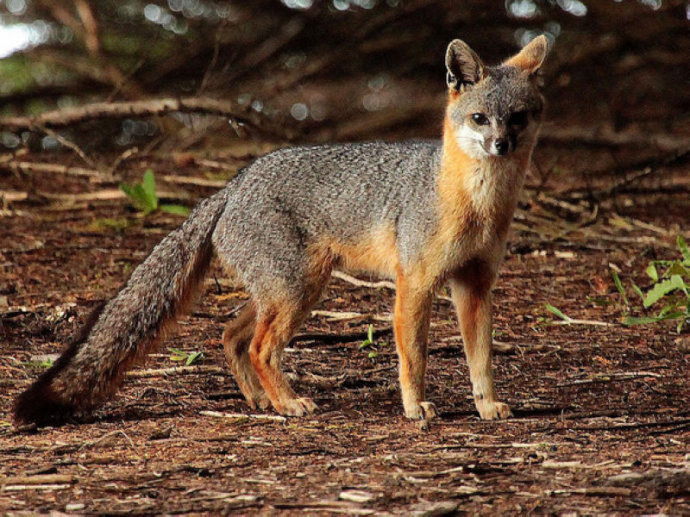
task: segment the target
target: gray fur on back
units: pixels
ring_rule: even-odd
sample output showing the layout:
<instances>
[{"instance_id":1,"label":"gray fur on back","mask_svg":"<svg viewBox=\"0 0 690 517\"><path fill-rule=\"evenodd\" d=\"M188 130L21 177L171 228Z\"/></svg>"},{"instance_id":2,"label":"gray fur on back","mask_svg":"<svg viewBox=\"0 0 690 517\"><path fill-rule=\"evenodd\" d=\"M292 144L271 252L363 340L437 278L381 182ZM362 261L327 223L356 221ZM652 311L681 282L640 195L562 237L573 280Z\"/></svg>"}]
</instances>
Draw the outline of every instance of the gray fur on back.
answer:
<instances>
[{"instance_id":1,"label":"gray fur on back","mask_svg":"<svg viewBox=\"0 0 690 517\"><path fill-rule=\"evenodd\" d=\"M296 295L302 287L300 280L305 273L305 248L318 237L330 235L344 242L355 241L378 226L389 225L395 229L399 257L403 265L415 259L427 235L431 232L436 218L437 172L441 155L441 141L417 141L396 143L377 142L292 148L276 151L258 159L227 185L227 203L213 236L213 241L220 257L236 269L247 286L254 294L271 289L271 282L280 281L294 286Z\"/></svg>"}]
</instances>

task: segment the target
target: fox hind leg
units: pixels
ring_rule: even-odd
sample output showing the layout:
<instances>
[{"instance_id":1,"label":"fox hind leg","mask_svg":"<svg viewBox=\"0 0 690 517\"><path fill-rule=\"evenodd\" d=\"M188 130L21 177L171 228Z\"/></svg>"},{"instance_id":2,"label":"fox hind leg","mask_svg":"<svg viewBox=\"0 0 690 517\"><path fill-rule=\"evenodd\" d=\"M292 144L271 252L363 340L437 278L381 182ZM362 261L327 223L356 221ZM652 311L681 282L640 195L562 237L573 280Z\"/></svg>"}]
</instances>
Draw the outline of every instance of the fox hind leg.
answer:
<instances>
[{"instance_id":1,"label":"fox hind leg","mask_svg":"<svg viewBox=\"0 0 690 517\"><path fill-rule=\"evenodd\" d=\"M235 378L240 390L245 397L249 405L253 410L257 407L264 409L269 406L270 402L252 365L249 355L249 347L256 326L256 310L251 304L242 309L238 316L227 324L223 336L223 343L226 360Z\"/></svg>"},{"instance_id":2,"label":"fox hind leg","mask_svg":"<svg viewBox=\"0 0 690 517\"><path fill-rule=\"evenodd\" d=\"M318 300L322 291L328 280L333 265L329 254L314 256L310 267L300 283L293 281L290 289L285 291L280 302L275 299L268 302L268 297L256 296L257 300L265 299L264 303L258 303L257 316L254 335L249 347L249 357L260 382L275 410L281 414L292 416L300 416L314 412L318 406L309 398L298 397L281 371L281 363L284 348L309 314L311 308Z\"/></svg>"},{"instance_id":3,"label":"fox hind leg","mask_svg":"<svg viewBox=\"0 0 690 517\"><path fill-rule=\"evenodd\" d=\"M311 399L304 397L298 397L289 384L281 370L281 365L283 349L302 322L306 311L297 303L283 303L266 310L260 310L257 317L256 328L249 350L249 357L260 382L263 387L268 398L276 411L281 414L291 416L302 416L313 412L318 407Z\"/></svg>"}]
</instances>

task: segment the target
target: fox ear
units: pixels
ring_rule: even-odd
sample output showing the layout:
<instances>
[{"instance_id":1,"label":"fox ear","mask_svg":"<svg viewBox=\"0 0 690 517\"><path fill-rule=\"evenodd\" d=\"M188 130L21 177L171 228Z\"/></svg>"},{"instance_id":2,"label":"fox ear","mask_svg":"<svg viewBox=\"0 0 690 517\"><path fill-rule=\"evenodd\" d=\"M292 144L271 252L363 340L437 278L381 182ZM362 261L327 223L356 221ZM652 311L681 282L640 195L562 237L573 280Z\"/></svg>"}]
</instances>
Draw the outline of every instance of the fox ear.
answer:
<instances>
[{"instance_id":1,"label":"fox ear","mask_svg":"<svg viewBox=\"0 0 690 517\"><path fill-rule=\"evenodd\" d=\"M483 78L484 74L484 67L478 55L462 40L456 39L451 42L447 49L445 60L447 71L447 84L449 89L459 91L462 86L474 84Z\"/></svg>"},{"instance_id":2,"label":"fox ear","mask_svg":"<svg viewBox=\"0 0 690 517\"><path fill-rule=\"evenodd\" d=\"M547 56L548 50L548 43L547 39L543 34L534 39L528 44L517 54L505 61L502 65L519 68L527 72L531 75L538 71Z\"/></svg>"}]
</instances>

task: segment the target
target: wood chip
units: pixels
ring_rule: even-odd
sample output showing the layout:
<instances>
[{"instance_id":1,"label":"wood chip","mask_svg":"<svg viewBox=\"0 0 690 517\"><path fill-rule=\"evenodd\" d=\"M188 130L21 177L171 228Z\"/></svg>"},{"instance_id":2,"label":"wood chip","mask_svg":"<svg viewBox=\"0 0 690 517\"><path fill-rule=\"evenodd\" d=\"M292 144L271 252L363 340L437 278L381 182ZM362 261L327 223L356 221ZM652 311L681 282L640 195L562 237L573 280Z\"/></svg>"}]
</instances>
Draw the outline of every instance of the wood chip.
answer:
<instances>
[{"instance_id":1,"label":"wood chip","mask_svg":"<svg viewBox=\"0 0 690 517\"><path fill-rule=\"evenodd\" d=\"M348 490L340 492L338 498L342 500L347 501L358 503L366 503L374 501L377 497L376 495L369 492L358 490Z\"/></svg>"}]
</instances>

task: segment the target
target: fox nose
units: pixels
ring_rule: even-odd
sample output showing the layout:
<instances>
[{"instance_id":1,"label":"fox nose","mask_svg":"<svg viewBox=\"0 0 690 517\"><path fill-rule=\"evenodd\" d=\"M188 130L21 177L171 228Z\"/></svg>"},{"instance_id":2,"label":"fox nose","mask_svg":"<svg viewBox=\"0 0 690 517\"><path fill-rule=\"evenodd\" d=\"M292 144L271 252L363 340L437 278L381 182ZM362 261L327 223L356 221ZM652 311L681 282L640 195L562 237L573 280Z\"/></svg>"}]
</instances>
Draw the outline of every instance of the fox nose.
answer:
<instances>
[{"instance_id":1,"label":"fox nose","mask_svg":"<svg viewBox=\"0 0 690 517\"><path fill-rule=\"evenodd\" d=\"M510 144L507 138L499 138L494 141L494 148L497 155L504 155L508 153Z\"/></svg>"}]
</instances>

